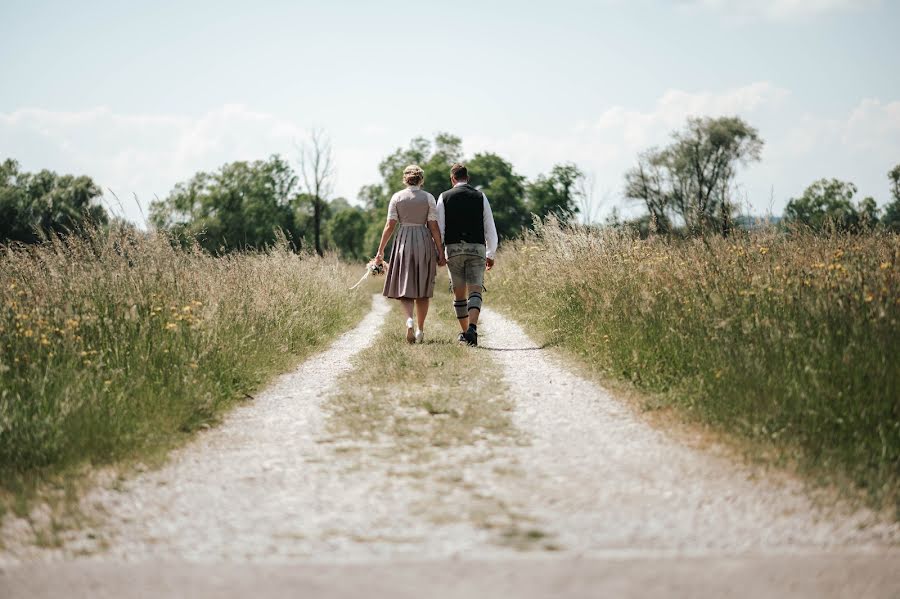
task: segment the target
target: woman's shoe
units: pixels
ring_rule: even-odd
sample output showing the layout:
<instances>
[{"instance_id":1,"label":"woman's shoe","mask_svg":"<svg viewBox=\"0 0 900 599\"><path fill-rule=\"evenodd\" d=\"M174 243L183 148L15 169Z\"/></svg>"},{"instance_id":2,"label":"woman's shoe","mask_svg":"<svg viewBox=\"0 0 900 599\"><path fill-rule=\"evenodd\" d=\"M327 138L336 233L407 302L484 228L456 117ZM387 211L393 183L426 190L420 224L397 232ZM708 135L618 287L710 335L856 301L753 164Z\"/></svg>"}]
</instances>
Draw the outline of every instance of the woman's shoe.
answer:
<instances>
[{"instance_id":1,"label":"woman's shoe","mask_svg":"<svg viewBox=\"0 0 900 599\"><path fill-rule=\"evenodd\" d=\"M417 329L415 333L415 342L420 344L423 343L424 338L424 334L423 330Z\"/></svg>"},{"instance_id":2,"label":"woman's shoe","mask_svg":"<svg viewBox=\"0 0 900 599\"><path fill-rule=\"evenodd\" d=\"M407 329L406 334L406 340L411 344L415 342L414 322L412 318L408 318L406 322Z\"/></svg>"}]
</instances>

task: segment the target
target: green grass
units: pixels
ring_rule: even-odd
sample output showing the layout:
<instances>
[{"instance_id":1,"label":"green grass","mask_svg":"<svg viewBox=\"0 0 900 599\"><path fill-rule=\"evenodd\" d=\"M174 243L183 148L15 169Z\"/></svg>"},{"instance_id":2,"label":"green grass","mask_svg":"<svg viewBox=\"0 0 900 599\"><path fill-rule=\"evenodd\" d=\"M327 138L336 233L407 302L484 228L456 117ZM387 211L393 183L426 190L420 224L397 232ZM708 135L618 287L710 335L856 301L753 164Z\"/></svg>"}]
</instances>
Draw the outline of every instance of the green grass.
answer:
<instances>
[{"instance_id":1,"label":"green grass","mask_svg":"<svg viewBox=\"0 0 900 599\"><path fill-rule=\"evenodd\" d=\"M832 484L861 490L873 505L900 505L900 236L879 234L829 238L761 233L729 240L670 241L665 239L635 240L616 232L567 229L547 225L522 241L506 246L488 285L494 300L548 341L559 343L599 375L625 381L650 394L659 406L675 406L688 417L752 441L753 446Z\"/></svg>"},{"instance_id":2,"label":"green grass","mask_svg":"<svg viewBox=\"0 0 900 599\"><path fill-rule=\"evenodd\" d=\"M0 256L0 489L19 499L44 478L90 464L108 464L165 450L197 428L215 422L225 409L253 392L275 375L289 368L359 319L370 304L369 296L346 291L357 272L334 259L295 255L283 249L215 258L196 250L175 250L164 236L117 231L87 239L58 240L34 247L3 250Z\"/></svg>"}]
</instances>

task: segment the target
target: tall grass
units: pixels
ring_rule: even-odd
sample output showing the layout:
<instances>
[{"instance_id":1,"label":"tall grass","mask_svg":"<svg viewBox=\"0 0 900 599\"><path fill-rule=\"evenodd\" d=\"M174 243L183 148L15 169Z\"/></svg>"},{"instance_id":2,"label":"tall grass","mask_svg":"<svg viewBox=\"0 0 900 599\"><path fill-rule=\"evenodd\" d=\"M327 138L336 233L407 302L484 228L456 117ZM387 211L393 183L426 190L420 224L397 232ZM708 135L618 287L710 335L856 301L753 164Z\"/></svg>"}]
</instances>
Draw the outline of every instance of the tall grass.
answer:
<instances>
[{"instance_id":1,"label":"tall grass","mask_svg":"<svg viewBox=\"0 0 900 599\"><path fill-rule=\"evenodd\" d=\"M762 232L731 239L672 241L661 238L640 241L619 232L561 228L550 223L504 251L489 287L517 316L573 352L603 375L623 379L654 393L658 401L679 406L698 419L763 444L833 481L850 479L878 503L887 498L897 501L900 479L900 236L884 234L823 237Z\"/></svg>"},{"instance_id":2,"label":"tall grass","mask_svg":"<svg viewBox=\"0 0 900 599\"><path fill-rule=\"evenodd\" d=\"M83 239L54 240L35 247L4 249L0 255L0 486L18 484L22 477L89 461L102 463L169 446L178 436L212 421L234 401L250 394L275 373L293 365L362 315L370 299L346 291L354 274L337 260L295 255L284 249L215 258L196 249L175 249L164 236L119 231Z\"/></svg>"}]
</instances>

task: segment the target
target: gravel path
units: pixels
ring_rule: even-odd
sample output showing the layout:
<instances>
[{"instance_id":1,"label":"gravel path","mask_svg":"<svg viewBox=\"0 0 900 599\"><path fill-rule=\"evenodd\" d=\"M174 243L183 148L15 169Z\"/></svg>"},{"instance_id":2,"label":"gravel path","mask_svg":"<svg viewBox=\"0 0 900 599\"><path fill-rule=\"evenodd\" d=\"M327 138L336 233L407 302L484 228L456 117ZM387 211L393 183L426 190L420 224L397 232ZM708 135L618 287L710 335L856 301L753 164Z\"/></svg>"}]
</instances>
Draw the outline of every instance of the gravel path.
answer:
<instances>
[{"instance_id":1,"label":"gravel path","mask_svg":"<svg viewBox=\"0 0 900 599\"><path fill-rule=\"evenodd\" d=\"M615 555L738 553L772 551L801 551L844 548L878 550L900 541L900 527L894 523L876 521L871 511L833 509L826 513L814 506L796 481L771 482L770 477L756 479L750 469L681 444L646 424L599 386L569 371L550 349L539 349L515 322L485 308L480 342L501 364L517 406L514 422L532 438L531 446L522 449L521 462L527 464L526 479L519 490L535 516L539 517L567 550L588 554Z\"/></svg>"},{"instance_id":2,"label":"gravel path","mask_svg":"<svg viewBox=\"0 0 900 599\"><path fill-rule=\"evenodd\" d=\"M776 482L730 460L687 447L650 426L597 385L571 372L552 350L537 348L518 325L489 308L484 310L479 349L472 352L473 360L498 360L514 406L515 443L496 444L486 437L469 446L441 448L430 463L414 463L376 443L329 439L322 404L352 372L352 357L369 345L385 322L389 304L376 295L370 315L328 349L279 379L256 399L232 411L222 424L175 453L161 470L142 473L117 488L101 487L86 496L85 505L103 516L103 526L67 532L64 547L49 550L12 542L0 556L0 585L19 590L10 596L52 596L70 582L86 596L109 583L108 591L131 580L103 566L130 561L141 565L132 575L147 582L147 595L163 592L189 574L184 563L345 564L350 572L343 588L366 588L365 577L380 576L377 564L464 559L458 575L472 574L469 584L500 579L522 597L540 596L531 563L541 559L550 581L610 581L626 596L639 596L629 581L651 590L670 571L669 595L686 594L707 565L740 571L734 590L753 589L753 582L814 595L836 578L857 589L877 579L875 595L898 582L900 527L863 510L818 509L792 479ZM297 584L300 571L313 589L327 588L320 570L273 570L272 584ZM40 562L68 560L54 581L39 581ZM259 576L259 570L219 570L212 582ZM792 566L776 558L796 560L806 587L791 580ZM851 559L861 564L853 572L833 573L834 565ZM2 532L5 540L23 536L9 517ZM424 595L432 597L427 581L440 567L419 575ZM218 594L207 586L185 595Z\"/></svg>"}]
</instances>

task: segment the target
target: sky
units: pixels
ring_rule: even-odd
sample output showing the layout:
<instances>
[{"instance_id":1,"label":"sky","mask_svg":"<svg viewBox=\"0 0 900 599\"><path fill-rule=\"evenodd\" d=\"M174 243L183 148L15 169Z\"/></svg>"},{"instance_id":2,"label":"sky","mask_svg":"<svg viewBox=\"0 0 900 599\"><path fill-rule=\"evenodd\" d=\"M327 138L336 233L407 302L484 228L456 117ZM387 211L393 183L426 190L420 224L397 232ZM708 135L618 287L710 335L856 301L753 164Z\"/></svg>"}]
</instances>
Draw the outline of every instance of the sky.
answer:
<instances>
[{"instance_id":1,"label":"sky","mask_svg":"<svg viewBox=\"0 0 900 599\"><path fill-rule=\"evenodd\" d=\"M273 1L85 1L0 0L0 159L16 158L24 169L91 175L107 192L105 200L114 212L140 223L149 202L201 170L213 170L230 161L263 159L276 152L295 162L297 145L318 128L331 138L337 168L334 194L354 201L361 186L379 181L378 162L414 137L446 132L461 136L467 156L486 151L499 153L530 179L567 160L577 163L593 180L595 216L601 217L616 205L627 213L637 206L622 197L623 176L641 151L665 144L689 116L738 115L758 129L765 143L761 161L738 170L738 197L746 213L777 213L817 178L834 177L856 183L860 198L871 194L881 205L889 200L887 172L900 158L900 0L573 0L402 2L389 0Z\"/></svg>"}]
</instances>

